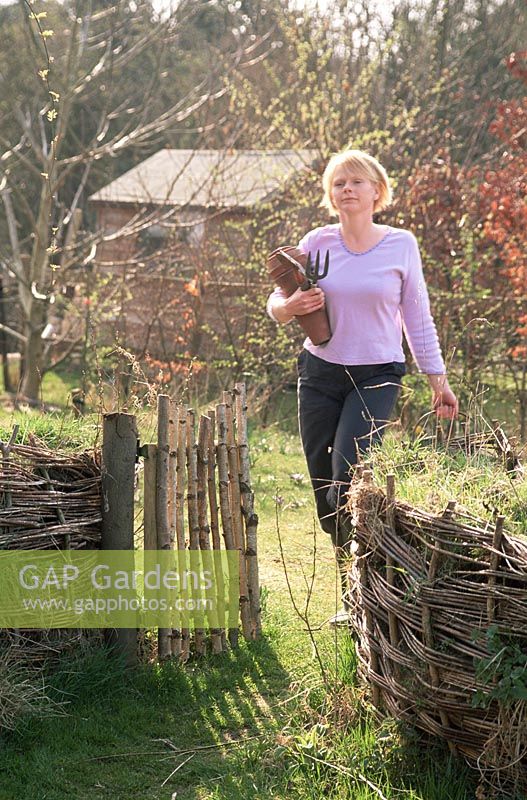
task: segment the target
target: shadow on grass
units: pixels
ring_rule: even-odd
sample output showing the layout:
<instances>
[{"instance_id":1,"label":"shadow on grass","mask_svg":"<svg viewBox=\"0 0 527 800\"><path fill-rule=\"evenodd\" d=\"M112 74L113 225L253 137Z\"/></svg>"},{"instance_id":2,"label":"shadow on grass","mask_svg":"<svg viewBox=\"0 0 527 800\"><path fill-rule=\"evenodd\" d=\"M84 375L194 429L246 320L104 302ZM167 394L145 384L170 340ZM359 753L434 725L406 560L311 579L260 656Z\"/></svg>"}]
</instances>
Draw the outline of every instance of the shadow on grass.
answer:
<instances>
[{"instance_id":1,"label":"shadow on grass","mask_svg":"<svg viewBox=\"0 0 527 800\"><path fill-rule=\"evenodd\" d=\"M65 716L26 720L15 733L4 734L0 767L0 800L27 798L33 800L119 798L169 798L176 792L178 800L215 796L215 787L221 785L222 797L234 798L260 795L247 793L254 780L250 774L251 753L261 750L261 741L281 730L280 700L286 699L290 678L266 637L218 656L202 658L183 667L171 663L146 665L131 671L102 650L92 650L57 665L46 686L51 697L68 702ZM254 757L254 770L261 771L261 757Z\"/></svg>"},{"instance_id":2,"label":"shadow on grass","mask_svg":"<svg viewBox=\"0 0 527 800\"><path fill-rule=\"evenodd\" d=\"M184 668L172 663L145 665L130 671L103 650L94 648L58 664L48 681L47 691L54 699L69 700L67 716L27 720L16 733L4 736L0 766L0 800L88 800L147 800L238 800L272 798L279 800L313 800L326 797L341 800L394 800L474 800L478 775L460 759L451 759L447 747L393 721L380 722L359 699L362 693L355 684L356 656L349 637L342 631L338 636L338 684L331 700L318 682L300 704L294 697L292 668L284 669L282 647L295 647L295 640L271 636L250 644L244 642L234 651L189 662Z\"/></svg>"}]
</instances>

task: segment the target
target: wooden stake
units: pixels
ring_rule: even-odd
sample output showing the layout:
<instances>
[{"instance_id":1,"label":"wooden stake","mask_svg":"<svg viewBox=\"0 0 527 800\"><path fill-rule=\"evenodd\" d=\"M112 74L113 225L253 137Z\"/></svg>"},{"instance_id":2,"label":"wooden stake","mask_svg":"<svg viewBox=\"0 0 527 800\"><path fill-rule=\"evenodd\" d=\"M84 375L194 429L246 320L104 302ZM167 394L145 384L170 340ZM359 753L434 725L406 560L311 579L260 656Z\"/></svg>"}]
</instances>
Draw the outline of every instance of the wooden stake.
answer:
<instances>
[{"instance_id":1,"label":"wooden stake","mask_svg":"<svg viewBox=\"0 0 527 800\"><path fill-rule=\"evenodd\" d=\"M171 548L169 516L168 512L169 498L169 451L170 447L169 432L170 398L166 395L158 395L158 430L157 453L156 496L156 515L158 535L158 549L167 551Z\"/></svg>"},{"instance_id":2,"label":"wooden stake","mask_svg":"<svg viewBox=\"0 0 527 800\"><path fill-rule=\"evenodd\" d=\"M395 475L391 473L387 475L386 492L387 505L386 512L386 519L387 525L390 530L395 531ZM396 614L392 611L388 611L389 630L390 640L393 647L397 647L400 637L398 622ZM394 587L395 583L394 560L392 556L386 555L387 577L387 582L390 587ZM395 665L397 673L399 665Z\"/></svg>"},{"instance_id":3,"label":"wooden stake","mask_svg":"<svg viewBox=\"0 0 527 800\"><path fill-rule=\"evenodd\" d=\"M170 399L169 404L168 433L168 501L167 505L168 517L168 523L171 547L174 548L176 539L175 526L175 512L176 500L175 496L176 482L177 456L177 439L178 417L178 409L174 401Z\"/></svg>"},{"instance_id":4,"label":"wooden stake","mask_svg":"<svg viewBox=\"0 0 527 800\"><path fill-rule=\"evenodd\" d=\"M199 419L197 453L197 502L199 534L199 542L201 550L211 550L210 537L210 529L208 521L207 495L208 483L208 444L210 425L210 420L206 415L201 415Z\"/></svg>"},{"instance_id":5,"label":"wooden stake","mask_svg":"<svg viewBox=\"0 0 527 800\"><path fill-rule=\"evenodd\" d=\"M218 431L217 461L218 467L218 477L220 506L223 534L226 550L235 550L232 516L229 493L229 476L227 434L226 409L225 404L219 404L216 408L216 415ZM238 645L238 628L231 628L228 633L228 637L232 648Z\"/></svg>"},{"instance_id":6,"label":"wooden stake","mask_svg":"<svg viewBox=\"0 0 527 800\"><path fill-rule=\"evenodd\" d=\"M381 704L381 694L380 689L376 682L376 676L380 674L379 656L376 647L374 619L371 611L368 607L366 600L363 595L363 602L370 655L370 661L371 669L375 676L371 679L372 693L372 700L374 705L379 708ZM357 551L361 584L364 594L368 587L368 573L366 561L366 550L364 544L360 544ZM371 470L367 469L362 469L361 478L366 485L373 484L373 474Z\"/></svg>"},{"instance_id":7,"label":"wooden stake","mask_svg":"<svg viewBox=\"0 0 527 800\"><path fill-rule=\"evenodd\" d=\"M176 545L178 550L186 550L185 522L185 502L186 468L187 417L185 408L179 407L178 412L178 422L176 452L176 477L175 500L175 515Z\"/></svg>"},{"instance_id":8,"label":"wooden stake","mask_svg":"<svg viewBox=\"0 0 527 800\"><path fill-rule=\"evenodd\" d=\"M168 395L158 395L158 430L157 453L156 486L156 505L157 545L159 550L171 550L169 514L169 452L170 446L169 437L170 399ZM160 661L168 659L172 653L171 640L172 628L158 628L158 657Z\"/></svg>"},{"instance_id":9,"label":"wooden stake","mask_svg":"<svg viewBox=\"0 0 527 800\"><path fill-rule=\"evenodd\" d=\"M373 482L373 473L371 469L363 468L361 475L362 480L367 484L372 484Z\"/></svg>"},{"instance_id":10,"label":"wooden stake","mask_svg":"<svg viewBox=\"0 0 527 800\"><path fill-rule=\"evenodd\" d=\"M516 473L522 475L522 467L516 453L517 445L517 437L507 437L498 420L492 420L494 444L501 456L505 467L508 472Z\"/></svg>"},{"instance_id":11,"label":"wooden stake","mask_svg":"<svg viewBox=\"0 0 527 800\"><path fill-rule=\"evenodd\" d=\"M221 550L219 527L218 504L217 499L215 475L216 469L215 427L215 410L209 410L208 415L210 422L209 428L208 449L208 490L210 513L210 522L212 541L212 546L214 550Z\"/></svg>"},{"instance_id":12,"label":"wooden stake","mask_svg":"<svg viewBox=\"0 0 527 800\"><path fill-rule=\"evenodd\" d=\"M430 606L423 601L421 611L423 642L432 653L435 649L435 639L433 631L432 616ZM440 543L436 540L430 559L427 578L427 582L432 585L435 580L441 559L440 547ZM441 684L441 677L440 672L437 666L429 661L428 664L428 669L432 686L438 688ZM443 728L447 731L451 726L450 719L447 711L443 708L438 708L439 714ZM449 518L452 516L455 508L455 501L450 501L443 516ZM453 740L447 739L447 744L452 755L457 755L457 748Z\"/></svg>"},{"instance_id":13,"label":"wooden stake","mask_svg":"<svg viewBox=\"0 0 527 800\"><path fill-rule=\"evenodd\" d=\"M491 555L489 567L488 585L489 589L487 600L487 612L489 624L494 622L496 615L496 600L494 594L494 590L497 582L496 573L498 571L499 563L501 557L500 553L502 541L505 518L502 514L496 518L496 522L493 539L493 547L494 551Z\"/></svg>"},{"instance_id":14,"label":"wooden stake","mask_svg":"<svg viewBox=\"0 0 527 800\"><path fill-rule=\"evenodd\" d=\"M250 464L247 425L247 408L245 383L236 383L235 390L238 453L239 467L239 482L241 493L241 504L245 529L245 539L246 547L245 552L252 638L259 636L261 632L260 595L257 554L257 539L258 517L254 510L254 494L251 487L250 474Z\"/></svg>"},{"instance_id":15,"label":"wooden stake","mask_svg":"<svg viewBox=\"0 0 527 800\"><path fill-rule=\"evenodd\" d=\"M229 493L233 526L234 544L239 553L240 587L240 610L242 633L246 639L251 639L251 621L247 580L247 573L245 557L245 536L241 504L241 497L239 475L238 450L235 438L232 411L232 407L226 404L225 411L229 472Z\"/></svg>"},{"instance_id":16,"label":"wooden stake","mask_svg":"<svg viewBox=\"0 0 527 800\"><path fill-rule=\"evenodd\" d=\"M185 561L184 552L186 548L185 523L185 495L187 452L187 416L186 409L180 406L178 412L177 444L176 451L176 476L175 509L176 544L179 555L179 574L183 574L185 567ZM183 663L188 660L190 652L190 636L188 628L182 628L180 632L180 641L179 645L180 659Z\"/></svg>"},{"instance_id":17,"label":"wooden stake","mask_svg":"<svg viewBox=\"0 0 527 800\"><path fill-rule=\"evenodd\" d=\"M19 429L19 424L14 424L9 440L7 443L0 441L0 450L2 454L2 459L3 465L6 465L9 460L10 453L15 443ZM4 504L6 508L12 507L12 492L9 483L4 494Z\"/></svg>"},{"instance_id":18,"label":"wooden stake","mask_svg":"<svg viewBox=\"0 0 527 800\"><path fill-rule=\"evenodd\" d=\"M171 547L178 549L176 527L177 510L177 445L179 425L179 410L174 400L170 400L169 428L169 523ZM171 631L171 655L179 660L181 656L181 631L174 627Z\"/></svg>"},{"instance_id":19,"label":"wooden stake","mask_svg":"<svg viewBox=\"0 0 527 800\"><path fill-rule=\"evenodd\" d=\"M197 477L198 493L197 497L200 547L202 551L211 551L210 530L208 519L208 476L209 442L211 425L209 417L202 415L200 419L198 433L197 464ZM221 653L222 647L221 630L217 627L210 627L212 649L213 653Z\"/></svg>"},{"instance_id":20,"label":"wooden stake","mask_svg":"<svg viewBox=\"0 0 527 800\"><path fill-rule=\"evenodd\" d=\"M133 415L122 413L110 413L103 416L102 477L102 549L115 550L134 550L134 507L135 465L137 454L137 433L136 420ZM130 664L137 664L137 628L110 630L105 632L105 640Z\"/></svg>"},{"instance_id":21,"label":"wooden stake","mask_svg":"<svg viewBox=\"0 0 527 800\"><path fill-rule=\"evenodd\" d=\"M197 466L197 446L195 438L194 412L190 409L187 409L187 465L188 477L187 496L188 512L189 534L189 548L192 550L199 550L199 536L200 532L199 525L197 497L198 489Z\"/></svg>"},{"instance_id":22,"label":"wooden stake","mask_svg":"<svg viewBox=\"0 0 527 800\"><path fill-rule=\"evenodd\" d=\"M215 438L216 416L214 409L209 409L208 414L210 421L208 447L208 489L212 546L214 551L221 552L221 545L219 525L219 515L217 494L216 487L216 453ZM216 562L216 578L218 613L219 619L223 620L225 616L225 590L223 570L220 562ZM222 650L226 648L226 637L224 629L221 629L221 636Z\"/></svg>"},{"instance_id":23,"label":"wooden stake","mask_svg":"<svg viewBox=\"0 0 527 800\"><path fill-rule=\"evenodd\" d=\"M191 571L197 565L197 572L199 572L200 528L199 522L198 499L197 447L195 433L194 412L188 408L187 413L187 456L188 484L187 495L189 530L189 548L191 555ZM197 654L204 654L206 647L205 638L203 629L195 628L194 633L195 650Z\"/></svg>"},{"instance_id":24,"label":"wooden stake","mask_svg":"<svg viewBox=\"0 0 527 800\"><path fill-rule=\"evenodd\" d=\"M147 444L145 448L144 463L144 550L157 550L156 502L156 476L157 446L154 444Z\"/></svg>"}]
</instances>

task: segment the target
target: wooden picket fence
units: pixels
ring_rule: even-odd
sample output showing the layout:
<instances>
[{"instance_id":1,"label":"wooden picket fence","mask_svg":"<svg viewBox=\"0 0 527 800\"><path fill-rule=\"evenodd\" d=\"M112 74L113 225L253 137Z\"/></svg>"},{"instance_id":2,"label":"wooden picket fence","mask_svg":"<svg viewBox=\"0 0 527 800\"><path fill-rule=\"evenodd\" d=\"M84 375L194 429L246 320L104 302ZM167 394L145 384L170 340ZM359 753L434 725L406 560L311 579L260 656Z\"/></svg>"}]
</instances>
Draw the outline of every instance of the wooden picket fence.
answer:
<instances>
[{"instance_id":1,"label":"wooden picket fence","mask_svg":"<svg viewBox=\"0 0 527 800\"><path fill-rule=\"evenodd\" d=\"M158 629L158 658L187 660L191 652L202 655L209 648L215 654L237 645L240 627L245 639L256 639L261 632L257 544L258 518L254 509L254 496L251 486L245 384L237 383L232 391L224 392L220 403L197 419L196 413L162 394L158 397L156 442L139 447L136 419L132 413L113 412L103 415L102 452L60 453L31 438L28 445L15 444L18 429L16 425L8 442L0 442L0 493L3 498L0 510L0 549L73 549L134 550L137 545L135 533L137 481L139 456L144 457L144 550L235 551L239 554L239 626L226 630L188 630ZM103 637L131 666L138 662L138 630L106 629ZM31 631L29 637L17 631L1 631L0 636L29 647L41 642L40 653L49 652L48 640L56 635L47 631ZM216 571L218 598L222 598L220 569ZM73 631L70 639L79 639L79 631ZM61 631L61 641L68 639L68 632Z\"/></svg>"},{"instance_id":2,"label":"wooden picket fence","mask_svg":"<svg viewBox=\"0 0 527 800\"><path fill-rule=\"evenodd\" d=\"M239 614L242 634L247 639L256 639L261 631L257 544L258 518L254 509L254 494L251 487L247 419L246 389L244 383L237 383L232 391L223 392L222 401L197 419L197 414L166 395L158 395L157 418L157 442L145 445L139 450L144 459L144 550L223 550L239 552ZM191 631L160 628L158 635L158 655L160 660L174 658L184 661L188 659L191 648ZM238 628L210 631L210 644L213 654L238 644ZM194 653L201 654L207 650L207 638L203 630L196 629L192 633Z\"/></svg>"}]
</instances>

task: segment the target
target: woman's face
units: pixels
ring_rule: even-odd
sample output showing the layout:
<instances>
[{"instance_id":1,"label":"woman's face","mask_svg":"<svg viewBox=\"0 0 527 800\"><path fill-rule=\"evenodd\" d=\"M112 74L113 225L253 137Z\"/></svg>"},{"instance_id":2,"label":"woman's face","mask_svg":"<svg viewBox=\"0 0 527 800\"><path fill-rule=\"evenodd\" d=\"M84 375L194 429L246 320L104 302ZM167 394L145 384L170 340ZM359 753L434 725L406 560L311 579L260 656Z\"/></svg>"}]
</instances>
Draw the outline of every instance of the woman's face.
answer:
<instances>
[{"instance_id":1,"label":"woman's face","mask_svg":"<svg viewBox=\"0 0 527 800\"><path fill-rule=\"evenodd\" d=\"M331 190L331 198L335 207L339 214L347 214L367 211L373 213L374 202L380 196L375 183L364 177L350 171L342 166L338 166L333 176Z\"/></svg>"}]
</instances>

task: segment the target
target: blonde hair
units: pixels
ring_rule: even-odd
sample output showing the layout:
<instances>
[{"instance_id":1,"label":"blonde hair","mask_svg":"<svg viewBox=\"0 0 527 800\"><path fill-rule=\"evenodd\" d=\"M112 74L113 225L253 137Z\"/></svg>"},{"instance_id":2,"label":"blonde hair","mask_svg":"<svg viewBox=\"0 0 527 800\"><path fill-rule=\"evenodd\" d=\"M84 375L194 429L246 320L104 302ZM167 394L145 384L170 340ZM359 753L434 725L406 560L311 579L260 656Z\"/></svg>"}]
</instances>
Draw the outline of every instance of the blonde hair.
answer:
<instances>
[{"instance_id":1,"label":"blonde hair","mask_svg":"<svg viewBox=\"0 0 527 800\"><path fill-rule=\"evenodd\" d=\"M334 175L338 167L344 167L347 172L369 180L376 185L379 195L374 204L374 213L383 210L392 202L392 193L388 176L383 166L372 156L361 150L347 150L332 156L326 167L322 178L324 194L321 203L332 215L336 215L337 211L331 197L331 191Z\"/></svg>"}]
</instances>

